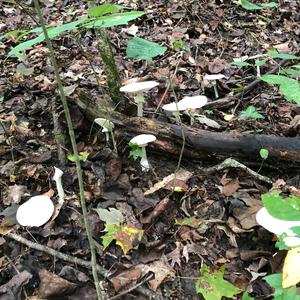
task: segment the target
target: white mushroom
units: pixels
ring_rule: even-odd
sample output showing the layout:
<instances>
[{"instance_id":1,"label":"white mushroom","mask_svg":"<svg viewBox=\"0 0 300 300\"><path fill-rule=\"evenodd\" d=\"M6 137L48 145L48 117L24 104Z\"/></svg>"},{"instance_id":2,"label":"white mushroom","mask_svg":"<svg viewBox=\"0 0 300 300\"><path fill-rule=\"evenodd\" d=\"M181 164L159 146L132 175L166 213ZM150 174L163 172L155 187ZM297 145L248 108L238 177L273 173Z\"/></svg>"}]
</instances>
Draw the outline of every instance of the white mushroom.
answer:
<instances>
[{"instance_id":1,"label":"white mushroom","mask_svg":"<svg viewBox=\"0 0 300 300\"><path fill-rule=\"evenodd\" d=\"M201 95L197 96L186 96L181 100L178 103L184 107L185 107L187 112L190 117L190 123L192 126L194 122L194 118L195 110L200 108L206 105L208 100L206 96L202 96Z\"/></svg>"},{"instance_id":2,"label":"white mushroom","mask_svg":"<svg viewBox=\"0 0 300 300\"><path fill-rule=\"evenodd\" d=\"M225 77L225 75L221 74L212 74L210 75L208 74L204 76L204 80L212 81L212 83L214 90L216 100L218 98L219 98L218 90L217 87L217 83L216 81L221 79Z\"/></svg>"},{"instance_id":3,"label":"white mushroom","mask_svg":"<svg viewBox=\"0 0 300 300\"><path fill-rule=\"evenodd\" d=\"M156 140L156 138L154 135L150 134L143 134L136 136L130 140L130 143L135 144L142 148L142 155L140 163L142 168L142 171L148 171L150 168L146 153L146 149L145 149L148 144L148 143L152 142Z\"/></svg>"},{"instance_id":4,"label":"white mushroom","mask_svg":"<svg viewBox=\"0 0 300 300\"><path fill-rule=\"evenodd\" d=\"M256 215L256 219L257 223L269 231L277 235L281 235L284 233L288 234L289 236L293 234L291 230L292 227L296 227L300 226L300 221L287 221L278 219L270 215L266 208L264 207L258 211Z\"/></svg>"},{"instance_id":5,"label":"white mushroom","mask_svg":"<svg viewBox=\"0 0 300 300\"><path fill-rule=\"evenodd\" d=\"M62 179L63 171L56 167L54 167L55 172L53 178L53 179L56 183L57 190L58 192L58 196L59 200L58 201L61 206L64 202L64 200L65 194L62 185Z\"/></svg>"},{"instance_id":6,"label":"white mushroom","mask_svg":"<svg viewBox=\"0 0 300 300\"><path fill-rule=\"evenodd\" d=\"M105 133L106 137L106 142L109 143L109 133L111 134L114 150L117 154L117 149L113 133L114 125L110 120L103 118L97 118L93 120L95 123L102 127L102 132Z\"/></svg>"},{"instance_id":7,"label":"white mushroom","mask_svg":"<svg viewBox=\"0 0 300 300\"><path fill-rule=\"evenodd\" d=\"M128 84L120 88L120 91L123 92L130 93L135 95L134 100L137 105L137 116L142 118L143 114L143 109L144 97L143 93L159 85L159 83L155 81L145 81L143 82L137 82Z\"/></svg>"},{"instance_id":8,"label":"white mushroom","mask_svg":"<svg viewBox=\"0 0 300 300\"><path fill-rule=\"evenodd\" d=\"M179 101L178 103L174 102L167 104L163 105L162 108L164 110L171 113L175 116L177 124L178 123L180 123L180 111L182 111L186 110L186 106L184 105Z\"/></svg>"},{"instance_id":9,"label":"white mushroom","mask_svg":"<svg viewBox=\"0 0 300 300\"><path fill-rule=\"evenodd\" d=\"M54 205L52 201L48 196L43 195L39 195L30 198L30 199L21 205L18 209L16 214L16 218L19 224L23 226L41 226L48 222L52 215L54 211Z\"/></svg>"}]
</instances>

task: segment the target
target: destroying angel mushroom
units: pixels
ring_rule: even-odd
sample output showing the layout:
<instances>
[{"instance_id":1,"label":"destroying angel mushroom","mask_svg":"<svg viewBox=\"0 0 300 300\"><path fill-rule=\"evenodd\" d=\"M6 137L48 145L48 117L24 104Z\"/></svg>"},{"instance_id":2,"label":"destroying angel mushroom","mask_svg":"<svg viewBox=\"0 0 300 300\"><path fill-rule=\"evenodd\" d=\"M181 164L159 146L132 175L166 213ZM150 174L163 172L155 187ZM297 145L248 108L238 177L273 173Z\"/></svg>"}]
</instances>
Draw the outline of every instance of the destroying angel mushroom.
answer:
<instances>
[{"instance_id":1,"label":"destroying angel mushroom","mask_svg":"<svg viewBox=\"0 0 300 300\"><path fill-rule=\"evenodd\" d=\"M256 219L257 223L263 227L270 232L271 232L279 236L283 234L287 235L283 240L288 247L293 247L300 246L300 238L296 236L296 234L290 229L293 227L299 227L300 225L300 221L287 221L278 219L274 217L269 213L265 207L263 207L258 211L256 215Z\"/></svg>"},{"instance_id":2,"label":"destroying angel mushroom","mask_svg":"<svg viewBox=\"0 0 300 300\"><path fill-rule=\"evenodd\" d=\"M217 86L217 80L219 80L225 77L225 75L221 74L212 74L210 75L208 74L204 76L204 80L212 81L212 83L214 90L216 100L218 97L219 99L219 96Z\"/></svg>"},{"instance_id":3,"label":"destroying angel mushroom","mask_svg":"<svg viewBox=\"0 0 300 300\"><path fill-rule=\"evenodd\" d=\"M194 121L195 110L200 108L206 105L208 100L206 96L203 96L199 95L197 96L186 96L181 100L178 103L178 104L183 106L187 112L190 118L190 124L193 125Z\"/></svg>"},{"instance_id":4,"label":"destroying angel mushroom","mask_svg":"<svg viewBox=\"0 0 300 300\"><path fill-rule=\"evenodd\" d=\"M164 111L172 113L173 116L175 116L176 122L179 123L180 123L180 111L182 111L186 110L186 106L181 103L180 104L180 100L179 102L172 102L168 104L163 105L162 108Z\"/></svg>"},{"instance_id":5,"label":"destroying angel mushroom","mask_svg":"<svg viewBox=\"0 0 300 300\"><path fill-rule=\"evenodd\" d=\"M120 91L135 95L134 100L137 105L137 114L138 118L143 116L143 112L144 94L143 93L159 85L159 83L155 81L146 81L142 82L137 82L128 84L120 88Z\"/></svg>"},{"instance_id":6,"label":"destroying angel mushroom","mask_svg":"<svg viewBox=\"0 0 300 300\"><path fill-rule=\"evenodd\" d=\"M113 133L114 125L110 120L103 118L95 118L94 121L97 124L102 127L102 132L105 133L106 137L106 143L109 143L109 134L111 134L114 151L117 153L117 149Z\"/></svg>"},{"instance_id":7,"label":"destroying angel mushroom","mask_svg":"<svg viewBox=\"0 0 300 300\"><path fill-rule=\"evenodd\" d=\"M43 225L49 221L53 214L54 210L54 205L50 197L43 195L38 195L32 197L21 205L19 207L16 213L16 218L18 222L21 226L34 226L38 227ZM60 206L62 206L64 199L65 194L63 189L61 179L63 172L58 168L54 167L55 169L55 173L53 179L56 183L58 194L59 199L58 201Z\"/></svg>"},{"instance_id":8,"label":"destroying angel mushroom","mask_svg":"<svg viewBox=\"0 0 300 300\"><path fill-rule=\"evenodd\" d=\"M148 171L150 168L146 153L146 149L145 149L148 144L156 140L156 138L154 135L150 134L142 134L137 136L136 136L130 140L130 143L135 144L137 144L142 150L142 155L140 163L142 168L142 171Z\"/></svg>"}]
</instances>

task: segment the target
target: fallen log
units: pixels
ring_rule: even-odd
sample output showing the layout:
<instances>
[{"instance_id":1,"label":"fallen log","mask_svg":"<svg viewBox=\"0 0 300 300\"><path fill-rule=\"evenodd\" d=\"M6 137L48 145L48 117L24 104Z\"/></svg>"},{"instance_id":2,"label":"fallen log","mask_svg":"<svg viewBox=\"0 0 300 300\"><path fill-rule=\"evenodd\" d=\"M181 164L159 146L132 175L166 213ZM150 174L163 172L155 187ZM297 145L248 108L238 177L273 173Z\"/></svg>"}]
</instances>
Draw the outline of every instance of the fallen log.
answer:
<instances>
[{"instance_id":1,"label":"fallen log","mask_svg":"<svg viewBox=\"0 0 300 300\"><path fill-rule=\"evenodd\" d=\"M259 152L261 148L266 148L269 152L268 163L275 163L276 166L282 162L286 167L287 162L291 167L296 167L300 165L300 136L294 137L284 137L272 135L241 133L235 133L215 132L184 126L162 122L146 118L130 117L112 110L109 106L106 101L98 101L87 96L82 92L79 97L73 100L81 109L86 117L92 121L97 117L102 117L110 119L116 126L121 136L130 138L136 134L147 133L155 134L158 140L155 144L155 147L172 154L178 155L180 151L182 143L182 135L184 132L186 145L184 154L194 159L202 159L205 157L217 157L221 158L232 157L248 161L260 161Z\"/></svg>"}]
</instances>

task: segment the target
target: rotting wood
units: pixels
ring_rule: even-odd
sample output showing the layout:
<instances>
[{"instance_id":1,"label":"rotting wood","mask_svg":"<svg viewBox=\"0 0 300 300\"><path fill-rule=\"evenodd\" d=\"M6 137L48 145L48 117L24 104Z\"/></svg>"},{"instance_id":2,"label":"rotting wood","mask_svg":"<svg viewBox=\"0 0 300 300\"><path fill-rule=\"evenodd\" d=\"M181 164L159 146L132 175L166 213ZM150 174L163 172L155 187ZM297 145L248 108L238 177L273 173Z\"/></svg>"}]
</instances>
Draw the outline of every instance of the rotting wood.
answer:
<instances>
[{"instance_id":1,"label":"rotting wood","mask_svg":"<svg viewBox=\"0 0 300 300\"><path fill-rule=\"evenodd\" d=\"M254 161L261 160L259 156L259 152L261 148L266 148L269 152L268 163L275 163L277 167L282 162L285 167L287 162L295 166L300 164L300 137L284 137L260 134L215 132L185 126L183 127L186 138L186 150L184 155L191 155L191 158L216 157L224 158L229 156L250 161ZM146 118L129 117L110 109L108 105L96 100L86 96L82 92L79 97L74 100L76 104L80 107L87 118L92 121L96 117L104 117L109 119L120 129L119 132L121 136L129 138L137 134L146 133L151 133L157 135L158 141L154 144L161 150L176 154L182 143L182 132L181 127L175 124L166 123Z\"/></svg>"}]
</instances>

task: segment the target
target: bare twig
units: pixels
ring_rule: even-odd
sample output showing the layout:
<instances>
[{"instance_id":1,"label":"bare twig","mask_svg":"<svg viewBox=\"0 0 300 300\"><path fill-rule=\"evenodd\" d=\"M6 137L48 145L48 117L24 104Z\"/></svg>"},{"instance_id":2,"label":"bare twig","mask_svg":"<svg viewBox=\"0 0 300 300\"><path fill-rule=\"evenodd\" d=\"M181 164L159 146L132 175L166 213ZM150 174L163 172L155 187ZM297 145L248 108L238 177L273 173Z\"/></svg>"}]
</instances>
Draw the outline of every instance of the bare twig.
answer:
<instances>
[{"instance_id":1,"label":"bare twig","mask_svg":"<svg viewBox=\"0 0 300 300\"><path fill-rule=\"evenodd\" d=\"M206 168L200 168L200 170L206 174L209 174L218 171L228 168L238 168L244 171L254 178L255 178L261 181L265 182L269 184L272 184L272 180L271 179L256 172L246 166L235 160L231 158L228 158L223 161L223 162L212 167Z\"/></svg>"},{"instance_id":2,"label":"bare twig","mask_svg":"<svg viewBox=\"0 0 300 300\"><path fill-rule=\"evenodd\" d=\"M46 253L57 258L71 263L77 265L79 265L88 269L92 269L92 262L88 261L78 258L75 256L71 256L58 251L46 246L31 241L17 234L13 233L9 233L4 236L10 238L22 244L23 244L32 249ZM136 290L140 293L154 300L163 300L163 296L156 294L150 290L141 286L139 284L133 288L129 291L128 289L126 293ZM109 271L97 264L96 265L96 272L106 278ZM152 278L149 278L146 280L143 280L141 284L145 283L148 280Z\"/></svg>"}]
</instances>

